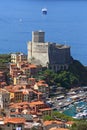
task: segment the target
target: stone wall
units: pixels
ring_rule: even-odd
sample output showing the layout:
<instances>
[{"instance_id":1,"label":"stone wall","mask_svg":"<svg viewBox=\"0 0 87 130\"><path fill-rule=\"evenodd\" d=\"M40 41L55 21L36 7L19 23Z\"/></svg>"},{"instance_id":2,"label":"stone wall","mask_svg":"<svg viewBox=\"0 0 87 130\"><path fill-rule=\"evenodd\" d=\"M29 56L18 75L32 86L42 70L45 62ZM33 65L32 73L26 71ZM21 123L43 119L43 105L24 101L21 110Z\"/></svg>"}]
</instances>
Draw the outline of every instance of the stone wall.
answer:
<instances>
[{"instance_id":1,"label":"stone wall","mask_svg":"<svg viewBox=\"0 0 87 130\"><path fill-rule=\"evenodd\" d=\"M71 58L70 53L70 47L66 46L68 47L61 46L63 47L58 47L57 45L53 44L51 46L50 44L49 51L49 60L50 64L66 64L70 63Z\"/></svg>"},{"instance_id":2,"label":"stone wall","mask_svg":"<svg viewBox=\"0 0 87 130\"><path fill-rule=\"evenodd\" d=\"M66 70L71 62L71 60L70 47L65 45L59 44L48 42L44 42L44 32L40 31L35 31L37 32L32 32L32 42L31 40L28 44L28 61L31 63L33 63L37 65L42 65L44 67L48 67L48 64L53 70L55 69L56 71L61 69L61 68L65 69L66 67Z\"/></svg>"},{"instance_id":3,"label":"stone wall","mask_svg":"<svg viewBox=\"0 0 87 130\"><path fill-rule=\"evenodd\" d=\"M29 50L28 55L28 59L30 62L44 66L46 66L49 61L48 54L48 45L49 47L48 43L38 43L34 42L34 43L29 42L28 45L29 46L28 49L29 47L28 52Z\"/></svg>"}]
</instances>

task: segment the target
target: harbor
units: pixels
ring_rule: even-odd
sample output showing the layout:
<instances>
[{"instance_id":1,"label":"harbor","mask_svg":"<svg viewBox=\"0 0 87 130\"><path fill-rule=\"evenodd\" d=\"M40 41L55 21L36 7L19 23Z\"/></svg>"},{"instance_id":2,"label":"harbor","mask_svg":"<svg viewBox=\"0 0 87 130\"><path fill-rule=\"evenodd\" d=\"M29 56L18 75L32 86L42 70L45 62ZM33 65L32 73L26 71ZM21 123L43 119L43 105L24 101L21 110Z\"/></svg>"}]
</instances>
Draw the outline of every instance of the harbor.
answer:
<instances>
[{"instance_id":1,"label":"harbor","mask_svg":"<svg viewBox=\"0 0 87 130\"><path fill-rule=\"evenodd\" d=\"M51 103L52 105L53 110L55 110L65 114L74 118L79 119L84 119L82 118L86 119L87 117L87 87L79 87L75 89L72 89L64 95L63 94L58 96L59 97L55 97L51 100L53 101L50 101L50 105Z\"/></svg>"}]
</instances>

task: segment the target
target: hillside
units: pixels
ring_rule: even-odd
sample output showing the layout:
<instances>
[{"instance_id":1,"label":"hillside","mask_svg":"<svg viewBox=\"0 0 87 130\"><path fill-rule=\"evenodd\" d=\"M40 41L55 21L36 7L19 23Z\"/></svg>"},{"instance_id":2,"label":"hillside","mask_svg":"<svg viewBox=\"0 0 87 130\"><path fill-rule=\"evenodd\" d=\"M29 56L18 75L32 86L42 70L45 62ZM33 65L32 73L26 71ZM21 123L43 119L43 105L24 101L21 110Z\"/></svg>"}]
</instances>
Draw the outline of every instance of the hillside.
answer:
<instances>
[{"instance_id":1,"label":"hillside","mask_svg":"<svg viewBox=\"0 0 87 130\"><path fill-rule=\"evenodd\" d=\"M69 70L62 70L56 73L55 73L51 70L47 69L43 71L37 76L39 76L39 80L40 78L45 80L50 86L55 85L59 86L58 87L62 86L61 87L69 88L79 86L86 86L87 84L87 68L82 65L79 61L75 60L73 60L72 65L71 63L68 69Z\"/></svg>"},{"instance_id":2,"label":"hillside","mask_svg":"<svg viewBox=\"0 0 87 130\"><path fill-rule=\"evenodd\" d=\"M87 71L86 67L83 66L79 61L75 60L72 61L74 62L70 65L69 70L69 71L75 75L77 78L78 76L79 82L79 84L82 85L87 85Z\"/></svg>"}]
</instances>

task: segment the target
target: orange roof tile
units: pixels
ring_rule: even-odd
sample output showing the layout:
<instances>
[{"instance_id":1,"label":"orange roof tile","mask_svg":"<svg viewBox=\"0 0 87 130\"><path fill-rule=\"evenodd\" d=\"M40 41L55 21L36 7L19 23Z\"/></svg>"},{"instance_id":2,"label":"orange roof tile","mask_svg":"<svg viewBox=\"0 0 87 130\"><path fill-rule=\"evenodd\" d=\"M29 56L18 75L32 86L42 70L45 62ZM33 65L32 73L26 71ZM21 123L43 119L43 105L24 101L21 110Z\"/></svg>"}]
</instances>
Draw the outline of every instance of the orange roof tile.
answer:
<instances>
[{"instance_id":1,"label":"orange roof tile","mask_svg":"<svg viewBox=\"0 0 87 130\"><path fill-rule=\"evenodd\" d=\"M6 82L1 82L0 84L2 85L6 85Z\"/></svg>"},{"instance_id":2,"label":"orange roof tile","mask_svg":"<svg viewBox=\"0 0 87 130\"><path fill-rule=\"evenodd\" d=\"M24 95L29 94L29 91L25 89L24 89L23 93Z\"/></svg>"},{"instance_id":3,"label":"orange roof tile","mask_svg":"<svg viewBox=\"0 0 87 130\"><path fill-rule=\"evenodd\" d=\"M1 71L0 70L0 74L5 72Z\"/></svg>"},{"instance_id":4,"label":"orange roof tile","mask_svg":"<svg viewBox=\"0 0 87 130\"><path fill-rule=\"evenodd\" d=\"M48 85L46 84L41 83L37 83L38 87L43 86L44 87L48 87Z\"/></svg>"},{"instance_id":5,"label":"orange roof tile","mask_svg":"<svg viewBox=\"0 0 87 130\"><path fill-rule=\"evenodd\" d=\"M45 121L43 124L46 126L53 124L63 124L63 122L61 121L56 121L50 120L52 121Z\"/></svg>"},{"instance_id":6,"label":"orange roof tile","mask_svg":"<svg viewBox=\"0 0 87 130\"><path fill-rule=\"evenodd\" d=\"M0 88L0 92L5 93L10 93L5 89Z\"/></svg>"},{"instance_id":7,"label":"orange roof tile","mask_svg":"<svg viewBox=\"0 0 87 130\"><path fill-rule=\"evenodd\" d=\"M0 121L4 120L3 119L3 117L0 117Z\"/></svg>"},{"instance_id":8,"label":"orange roof tile","mask_svg":"<svg viewBox=\"0 0 87 130\"><path fill-rule=\"evenodd\" d=\"M42 111L44 111L53 110L51 108L43 108L38 110Z\"/></svg>"},{"instance_id":9,"label":"orange roof tile","mask_svg":"<svg viewBox=\"0 0 87 130\"><path fill-rule=\"evenodd\" d=\"M68 124L72 125L74 122L73 121L69 121L65 123Z\"/></svg>"},{"instance_id":10,"label":"orange roof tile","mask_svg":"<svg viewBox=\"0 0 87 130\"><path fill-rule=\"evenodd\" d=\"M44 80L40 80L40 81L36 83L38 87L41 86L48 87L48 83L47 85Z\"/></svg>"},{"instance_id":11,"label":"orange roof tile","mask_svg":"<svg viewBox=\"0 0 87 130\"><path fill-rule=\"evenodd\" d=\"M26 122L25 121L25 119L23 118L18 118L14 117L14 118L9 117L11 118L8 117L4 119L5 124L10 123L17 124Z\"/></svg>"},{"instance_id":12,"label":"orange roof tile","mask_svg":"<svg viewBox=\"0 0 87 130\"><path fill-rule=\"evenodd\" d=\"M44 83L45 83L45 80L39 80L39 82Z\"/></svg>"},{"instance_id":13,"label":"orange roof tile","mask_svg":"<svg viewBox=\"0 0 87 130\"><path fill-rule=\"evenodd\" d=\"M12 66L16 66L16 64L14 63L9 64Z\"/></svg>"},{"instance_id":14,"label":"orange roof tile","mask_svg":"<svg viewBox=\"0 0 87 130\"><path fill-rule=\"evenodd\" d=\"M19 103L14 103L13 105L13 103L9 105L9 108L23 108L24 104L25 105L29 106L29 103L27 102L23 102Z\"/></svg>"},{"instance_id":15,"label":"orange roof tile","mask_svg":"<svg viewBox=\"0 0 87 130\"><path fill-rule=\"evenodd\" d=\"M28 108L28 105L24 105L23 108Z\"/></svg>"},{"instance_id":16,"label":"orange roof tile","mask_svg":"<svg viewBox=\"0 0 87 130\"><path fill-rule=\"evenodd\" d=\"M55 127L48 130L68 130L70 129L64 128L59 128Z\"/></svg>"},{"instance_id":17,"label":"orange roof tile","mask_svg":"<svg viewBox=\"0 0 87 130\"><path fill-rule=\"evenodd\" d=\"M33 64L31 64L30 63L29 68L37 68L37 66Z\"/></svg>"},{"instance_id":18,"label":"orange roof tile","mask_svg":"<svg viewBox=\"0 0 87 130\"><path fill-rule=\"evenodd\" d=\"M45 103L42 101L37 101L29 103L29 105L41 105Z\"/></svg>"},{"instance_id":19,"label":"orange roof tile","mask_svg":"<svg viewBox=\"0 0 87 130\"><path fill-rule=\"evenodd\" d=\"M37 113L33 110L29 112L32 114L36 114Z\"/></svg>"}]
</instances>

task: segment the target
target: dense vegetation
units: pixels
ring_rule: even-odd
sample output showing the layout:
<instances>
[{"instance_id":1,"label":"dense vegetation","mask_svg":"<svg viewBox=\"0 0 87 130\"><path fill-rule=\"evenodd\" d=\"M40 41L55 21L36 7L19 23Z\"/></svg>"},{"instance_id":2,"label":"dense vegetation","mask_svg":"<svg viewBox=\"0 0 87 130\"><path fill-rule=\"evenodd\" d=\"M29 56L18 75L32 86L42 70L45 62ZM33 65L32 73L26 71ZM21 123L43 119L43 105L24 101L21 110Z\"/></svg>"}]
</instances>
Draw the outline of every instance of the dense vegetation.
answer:
<instances>
[{"instance_id":1,"label":"dense vegetation","mask_svg":"<svg viewBox=\"0 0 87 130\"><path fill-rule=\"evenodd\" d=\"M87 130L87 121L78 121L80 122L75 122L70 129L71 130Z\"/></svg>"},{"instance_id":2,"label":"dense vegetation","mask_svg":"<svg viewBox=\"0 0 87 130\"><path fill-rule=\"evenodd\" d=\"M56 112L58 111L53 111L52 114L52 116L44 116L44 121L49 120L56 120L54 119L64 121L64 122L69 121L74 121L75 122L72 126L71 128L70 126L70 130L87 130L87 121L85 120L83 120L75 119L62 113Z\"/></svg>"},{"instance_id":3,"label":"dense vegetation","mask_svg":"<svg viewBox=\"0 0 87 130\"><path fill-rule=\"evenodd\" d=\"M0 70L7 71L8 69L8 65L6 65L10 62L11 58L11 55L9 54L0 54Z\"/></svg>"},{"instance_id":4,"label":"dense vegetation","mask_svg":"<svg viewBox=\"0 0 87 130\"><path fill-rule=\"evenodd\" d=\"M83 86L87 85L87 70L79 61L75 60L73 60L73 63L69 66L68 70L66 70L62 71L62 70L56 73L55 74L52 70L48 70L48 69L43 71L39 73L39 79L43 79L47 81L46 82L50 85L54 85L56 84L57 86L61 86L67 88L69 88L77 86Z\"/></svg>"},{"instance_id":5,"label":"dense vegetation","mask_svg":"<svg viewBox=\"0 0 87 130\"><path fill-rule=\"evenodd\" d=\"M9 63L11 60L11 55L9 54L0 54L0 71L3 71L5 75L5 79L7 84L9 84L10 80L9 79L10 75L9 74Z\"/></svg>"},{"instance_id":6,"label":"dense vegetation","mask_svg":"<svg viewBox=\"0 0 87 130\"><path fill-rule=\"evenodd\" d=\"M47 116L49 115L45 116L44 115L44 120L55 120L58 119L56 120L69 121L75 121L77 120L73 118L64 114L57 111L53 111L52 114L52 116Z\"/></svg>"},{"instance_id":7,"label":"dense vegetation","mask_svg":"<svg viewBox=\"0 0 87 130\"><path fill-rule=\"evenodd\" d=\"M80 85L87 85L87 68L82 65L79 61L76 60L75 59L71 65L70 64L69 71L75 75L78 79Z\"/></svg>"},{"instance_id":8,"label":"dense vegetation","mask_svg":"<svg viewBox=\"0 0 87 130\"><path fill-rule=\"evenodd\" d=\"M11 56L10 54L0 54L0 63L6 63L10 62Z\"/></svg>"}]
</instances>

